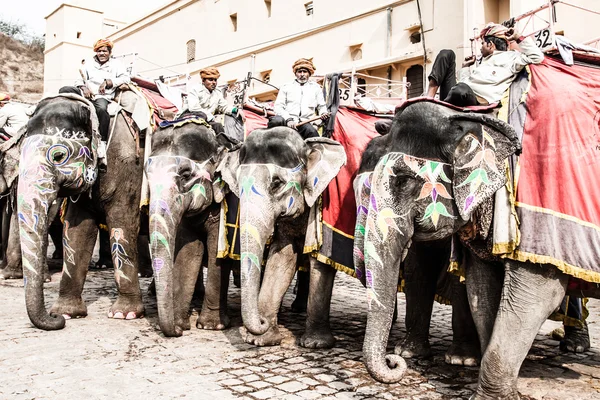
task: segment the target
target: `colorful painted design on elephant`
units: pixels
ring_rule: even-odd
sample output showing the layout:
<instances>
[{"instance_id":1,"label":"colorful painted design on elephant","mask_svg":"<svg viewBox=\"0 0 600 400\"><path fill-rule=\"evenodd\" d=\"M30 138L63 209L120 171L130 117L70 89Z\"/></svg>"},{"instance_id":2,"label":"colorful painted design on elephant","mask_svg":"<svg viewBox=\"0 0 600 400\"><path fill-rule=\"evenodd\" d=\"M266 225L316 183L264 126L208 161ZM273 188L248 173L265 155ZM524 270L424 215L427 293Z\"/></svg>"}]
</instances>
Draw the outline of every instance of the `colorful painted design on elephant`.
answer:
<instances>
[{"instance_id":1,"label":"colorful painted design on elephant","mask_svg":"<svg viewBox=\"0 0 600 400\"><path fill-rule=\"evenodd\" d=\"M261 198L256 202L272 204L277 199L284 198L286 209L280 216L293 216L303 196L301 181L304 173L304 165L300 162L295 168L286 168L271 164L240 165L236 173L240 184L239 198L251 204L254 198ZM240 237L242 249L251 249L250 242L255 241L259 244L264 244L266 238L262 238L256 225L260 221L264 223L263 218L257 218L253 210L249 207L243 207L240 217ZM242 270L245 274L249 274L252 268L257 268L259 272L261 268L259 255L246 251L240 253ZM277 192L270 194L269 187L275 176L286 184ZM256 180L257 176L269 177L264 180ZM272 206L267 206L264 210L271 210Z\"/></svg>"},{"instance_id":2,"label":"colorful painted design on elephant","mask_svg":"<svg viewBox=\"0 0 600 400\"><path fill-rule=\"evenodd\" d=\"M130 280L121 269L126 265L132 267L133 267L133 263L130 261L129 257L124 248L123 243L129 243L125 238L123 229L119 228L112 228L110 238L112 243L111 248L111 252L115 269L115 278L118 284L120 284L120 279L123 278L130 281Z\"/></svg>"},{"instance_id":3,"label":"colorful painted design on elephant","mask_svg":"<svg viewBox=\"0 0 600 400\"><path fill-rule=\"evenodd\" d=\"M467 135L465 140L471 140L471 144L467 154L471 153L477 150L470 162L457 169L470 169L475 168L463 182L455 187L459 188L469 184L469 193L465 201L463 213L470 212L478 190L483 185L490 185L490 181L485 166L497 174L501 174L496 165L496 147L495 142L491 135L483 128L483 140L479 141L477 137L473 135ZM491 147L486 147L487 143Z\"/></svg>"},{"instance_id":4,"label":"colorful painted design on elephant","mask_svg":"<svg viewBox=\"0 0 600 400\"><path fill-rule=\"evenodd\" d=\"M63 251L64 255L63 260L63 271L67 276L72 277L67 266L71 265L75 266L75 250L70 246L69 241L70 243L70 238L68 234L69 230L69 221L65 220L63 228Z\"/></svg>"},{"instance_id":5,"label":"colorful painted design on elephant","mask_svg":"<svg viewBox=\"0 0 600 400\"><path fill-rule=\"evenodd\" d=\"M86 191L95 181L95 173L96 163L88 146L90 141L84 137L80 139L68 139L58 135L51 136L45 135L34 135L24 139L22 147L19 168L19 189L17 197L18 216L21 224L20 233L22 240L23 266L33 272L32 261L38 261L40 249L44 241L38 237L38 224L40 220L46 222L46 216L39 213L47 213L50 206L47 199L56 196L56 189L57 176L64 176L63 186L67 188L78 188ZM83 157L82 161L73 162L73 154L77 154L76 159ZM94 172L86 175L86 171Z\"/></svg>"},{"instance_id":6,"label":"colorful painted design on elephant","mask_svg":"<svg viewBox=\"0 0 600 400\"><path fill-rule=\"evenodd\" d=\"M173 211L172 207L174 203L182 205L182 197L186 193L181 193L178 187L178 179L183 178L190 186L191 202L189 206L190 210L199 209L207 205L210 196L212 196L211 187L212 180L211 175L214 167L211 160L200 162L181 156L165 156L152 156L147 160L145 169L151 186L151 197L149 207L150 245L151 253L156 254L159 246L163 246L169 256L172 256L170 245L171 235L175 230L171 225L175 223L173 216ZM165 259L153 256L152 263L157 283L159 282L159 274L165 264ZM179 175L182 168L186 171L184 176Z\"/></svg>"}]
</instances>

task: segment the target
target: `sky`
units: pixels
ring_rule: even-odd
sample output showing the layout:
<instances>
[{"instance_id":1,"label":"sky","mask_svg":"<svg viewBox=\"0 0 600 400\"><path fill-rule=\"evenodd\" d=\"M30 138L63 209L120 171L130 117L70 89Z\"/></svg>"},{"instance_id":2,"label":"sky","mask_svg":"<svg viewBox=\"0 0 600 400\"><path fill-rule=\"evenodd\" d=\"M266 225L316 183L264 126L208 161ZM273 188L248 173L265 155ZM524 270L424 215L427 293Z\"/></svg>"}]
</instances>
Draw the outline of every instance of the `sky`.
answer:
<instances>
[{"instance_id":1,"label":"sky","mask_svg":"<svg viewBox=\"0 0 600 400\"><path fill-rule=\"evenodd\" d=\"M13 1L3 0L0 9L0 17L1 19L25 24L30 32L40 36L45 33L45 17L63 3L72 4L105 12L109 17L126 22L130 22L159 7L172 1L173 0L21 0Z\"/></svg>"}]
</instances>

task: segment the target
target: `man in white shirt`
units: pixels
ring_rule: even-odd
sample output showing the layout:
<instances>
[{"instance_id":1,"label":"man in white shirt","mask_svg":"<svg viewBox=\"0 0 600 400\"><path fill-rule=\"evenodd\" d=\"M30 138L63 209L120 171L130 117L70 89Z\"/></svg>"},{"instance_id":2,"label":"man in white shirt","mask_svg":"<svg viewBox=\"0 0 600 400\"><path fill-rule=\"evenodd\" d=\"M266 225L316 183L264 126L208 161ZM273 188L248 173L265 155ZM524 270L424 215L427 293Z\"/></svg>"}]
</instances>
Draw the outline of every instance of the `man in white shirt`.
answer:
<instances>
[{"instance_id":1,"label":"man in white shirt","mask_svg":"<svg viewBox=\"0 0 600 400\"><path fill-rule=\"evenodd\" d=\"M0 133L9 136L14 136L23 125L27 124L29 118L26 113L26 109L20 105L10 101L10 96L6 93L0 93Z\"/></svg>"},{"instance_id":2,"label":"man in white shirt","mask_svg":"<svg viewBox=\"0 0 600 400\"><path fill-rule=\"evenodd\" d=\"M298 126L298 124L318 116L324 121L328 119L327 108L321 87L315 82L309 80L310 76L314 74L315 69L314 65L310 59L301 58L295 62L292 69L296 77L294 81L284 84L279 91L277 98L275 102L274 110L277 116L272 118L269 122L269 127L278 126L287 126L298 131L304 139L311 137L319 137L317 130L311 123L306 123L302 125Z\"/></svg>"},{"instance_id":3,"label":"man in white shirt","mask_svg":"<svg viewBox=\"0 0 600 400\"><path fill-rule=\"evenodd\" d=\"M476 63L474 56L466 59L460 72L459 83L456 85L455 68L455 53L451 50L442 50L435 60L429 79L429 85L428 96L433 98L440 87L440 99L460 107L489 104L498 102L520 71L528 64L538 64L543 61L544 55L530 37L524 38L513 28L509 29L502 25L490 23L482 30L481 37L483 38L481 50L482 59ZM521 51L507 49L510 41L516 41ZM476 64L474 69L469 68Z\"/></svg>"},{"instance_id":4,"label":"man in white shirt","mask_svg":"<svg viewBox=\"0 0 600 400\"><path fill-rule=\"evenodd\" d=\"M200 71L200 75L202 80L202 84L192 87L189 91L187 96L188 106L188 112L199 115L209 123L216 134L224 133L224 129L223 124L215 120L215 115L231 115L235 116L237 113L237 107L230 108L221 91L216 90L217 85L217 81L220 76L219 71L214 67L210 67Z\"/></svg>"},{"instance_id":5,"label":"man in white shirt","mask_svg":"<svg viewBox=\"0 0 600 400\"><path fill-rule=\"evenodd\" d=\"M111 58L113 47L113 43L108 39L100 39L94 44L93 48L96 55L90 60L83 62L79 70L82 79L76 81L75 87L64 87L59 90L59 93L72 93L81 94L85 97L91 100L95 108L98 118L100 134L105 142L108 139L110 119L107 109L109 102L114 98L116 90L119 86L130 82L130 77L126 69L118 59Z\"/></svg>"}]
</instances>

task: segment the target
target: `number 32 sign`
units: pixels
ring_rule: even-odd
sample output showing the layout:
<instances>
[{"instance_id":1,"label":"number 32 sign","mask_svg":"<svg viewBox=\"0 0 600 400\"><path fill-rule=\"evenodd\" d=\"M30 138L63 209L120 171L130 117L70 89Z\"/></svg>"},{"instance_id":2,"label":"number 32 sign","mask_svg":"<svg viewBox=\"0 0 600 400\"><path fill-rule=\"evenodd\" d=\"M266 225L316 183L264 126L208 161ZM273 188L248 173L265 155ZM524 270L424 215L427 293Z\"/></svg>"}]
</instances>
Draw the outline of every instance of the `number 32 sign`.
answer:
<instances>
[{"instance_id":1,"label":"number 32 sign","mask_svg":"<svg viewBox=\"0 0 600 400\"><path fill-rule=\"evenodd\" d=\"M553 42L551 33L549 29L544 29L537 32L534 36L534 40L537 46L542 49L548 46L552 45Z\"/></svg>"}]
</instances>

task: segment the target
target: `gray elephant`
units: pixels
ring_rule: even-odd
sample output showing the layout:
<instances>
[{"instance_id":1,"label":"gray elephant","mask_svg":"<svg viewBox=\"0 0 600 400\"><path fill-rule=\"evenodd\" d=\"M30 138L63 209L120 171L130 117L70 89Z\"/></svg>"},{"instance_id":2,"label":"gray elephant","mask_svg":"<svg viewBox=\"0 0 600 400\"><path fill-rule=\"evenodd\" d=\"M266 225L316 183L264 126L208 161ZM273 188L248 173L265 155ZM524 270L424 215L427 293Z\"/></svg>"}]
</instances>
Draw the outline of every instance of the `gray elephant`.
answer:
<instances>
[{"instance_id":1,"label":"gray elephant","mask_svg":"<svg viewBox=\"0 0 600 400\"><path fill-rule=\"evenodd\" d=\"M230 269L227 260L216 259L219 228L220 206L224 193L223 181L214 177L215 170L226 150L231 145L224 135L215 136L214 132L199 119L193 119L180 126L173 126L158 130L153 137L152 152L146 163L145 170L150 186L149 221L150 248L154 273L160 327L165 336L181 336L183 330L190 329L189 308L197 279L202 282L201 266L204 253L208 254L208 273L202 310L197 322L197 327L207 329L225 329L230 325L227 313L227 293Z\"/></svg>"},{"instance_id":2,"label":"gray elephant","mask_svg":"<svg viewBox=\"0 0 600 400\"><path fill-rule=\"evenodd\" d=\"M329 139L321 138L303 140L296 131L283 127L262 130L255 130L238 150L229 152L218 169L231 191L240 196L240 234L242 302L242 318L247 331L246 342L262 346L279 344L283 338L277 327L277 314L283 297L293 278L299 258L303 253L310 208L314 206L318 198L346 161L345 152L340 144ZM310 282L307 311L307 327L300 341L303 346L313 348L334 346L334 339L329 326L329 313L335 270L310 257ZM270 244L266 262L263 272L263 256L268 240Z\"/></svg>"},{"instance_id":3,"label":"gray elephant","mask_svg":"<svg viewBox=\"0 0 600 400\"><path fill-rule=\"evenodd\" d=\"M40 102L28 123L26 132L20 143L19 180L17 192L17 209L18 225L21 242L22 260L27 311L31 321L36 327L47 330L63 329L65 322L61 315L50 315L45 308L43 291L44 273L48 240L48 214L53 202L59 197L80 196L91 188L96 179L97 148L99 137L94 128L93 106L86 100L78 96L71 95L45 99Z\"/></svg>"},{"instance_id":4,"label":"gray elephant","mask_svg":"<svg viewBox=\"0 0 600 400\"><path fill-rule=\"evenodd\" d=\"M138 234L140 227L140 214L139 210L143 175L143 148L140 148L140 133L135 123L121 109L111 120L110 127L111 135L108 140L106 171L99 173L90 195L71 196L68 203L64 220L64 230L63 273L61 278L59 296L50 312L68 318L83 317L87 316L87 308L81 297L89 264L97 237L99 223L105 216L110 238L110 243L119 298L111 306L108 313L109 318L122 319L131 319L143 317L144 310L138 276L137 247ZM136 97L132 92L124 91L122 101L128 96Z\"/></svg>"},{"instance_id":5,"label":"gray elephant","mask_svg":"<svg viewBox=\"0 0 600 400\"><path fill-rule=\"evenodd\" d=\"M407 365L399 355L386 355L385 350L394 307L400 262L407 256L411 242L443 240L465 225L475 210L488 206L493 193L506 183L502 171L505 160L520 147L515 132L509 125L485 115L455 111L432 102L417 102L397 111L388 139L386 154L379 160L371 178L356 184L368 186L369 192L364 229L364 242L355 241L355 263L363 262L369 310L363 351L367 368L373 377L383 382L396 382L403 376ZM479 150L487 157L480 164L472 161ZM477 315L474 310L474 318L480 338L485 336L478 323Z\"/></svg>"},{"instance_id":6,"label":"gray elephant","mask_svg":"<svg viewBox=\"0 0 600 400\"><path fill-rule=\"evenodd\" d=\"M429 333L433 304L436 294L444 300L451 302L453 310L452 315L453 343L446 353L445 359L448 364L470 366L477 365L480 355L477 333L469 308L465 285L461 284L457 277L447 272L452 241L448 238L443 240L412 243L402 264L402 274L403 288L406 298L406 337L396 346L395 353L405 358L425 358L431 356L431 347L429 341ZM360 167L354 182L354 188L357 207L357 216L355 234L354 266L357 276L366 287L367 279L365 272L364 240L371 190L370 183L373 177L373 172L380 158L386 154L393 139L388 134L392 123L386 120L376 123L377 131L387 136L377 137L370 141L362 157Z\"/></svg>"}]
</instances>

